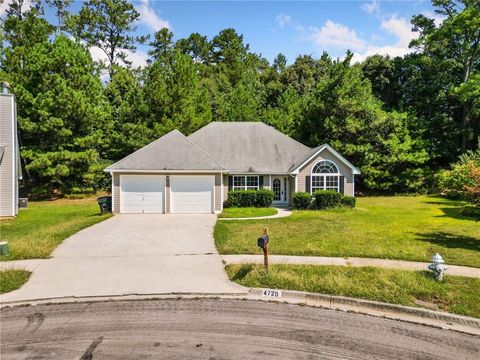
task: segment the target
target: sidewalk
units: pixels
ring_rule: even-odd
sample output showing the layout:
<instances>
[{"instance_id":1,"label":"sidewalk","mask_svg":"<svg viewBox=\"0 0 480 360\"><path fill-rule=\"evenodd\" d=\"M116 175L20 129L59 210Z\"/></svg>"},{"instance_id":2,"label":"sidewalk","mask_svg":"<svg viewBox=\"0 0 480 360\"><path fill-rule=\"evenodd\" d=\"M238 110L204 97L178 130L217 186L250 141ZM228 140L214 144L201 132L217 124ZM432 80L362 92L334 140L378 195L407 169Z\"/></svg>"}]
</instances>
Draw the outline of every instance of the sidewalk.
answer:
<instances>
[{"instance_id":1,"label":"sidewalk","mask_svg":"<svg viewBox=\"0 0 480 360\"><path fill-rule=\"evenodd\" d=\"M421 270L426 270L429 263L425 262L415 262L399 260L394 260L370 258L361 258L353 257L349 258L333 257L297 256L270 255L268 259L270 264L312 265L325 265L348 266L363 267L368 266L384 268L416 271ZM263 264L263 255L222 255L223 260L228 264L245 264L249 263L258 264ZM445 274L451 275L476 278L480 278L480 268L477 268L447 264L448 269Z\"/></svg>"}]
</instances>

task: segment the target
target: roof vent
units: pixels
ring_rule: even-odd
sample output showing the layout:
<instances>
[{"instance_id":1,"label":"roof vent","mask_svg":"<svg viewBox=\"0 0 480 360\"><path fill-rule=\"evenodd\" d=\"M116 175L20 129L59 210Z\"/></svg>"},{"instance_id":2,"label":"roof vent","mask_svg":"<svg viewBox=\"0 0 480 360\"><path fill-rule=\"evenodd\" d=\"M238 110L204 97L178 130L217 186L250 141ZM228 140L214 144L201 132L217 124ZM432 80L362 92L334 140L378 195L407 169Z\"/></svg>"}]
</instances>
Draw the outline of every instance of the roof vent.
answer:
<instances>
[{"instance_id":1,"label":"roof vent","mask_svg":"<svg viewBox=\"0 0 480 360\"><path fill-rule=\"evenodd\" d=\"M8 82L2 82L1 85L1 89L3 94L9 94L9 92L10 86Z\"/></svg>"}]
</instances>

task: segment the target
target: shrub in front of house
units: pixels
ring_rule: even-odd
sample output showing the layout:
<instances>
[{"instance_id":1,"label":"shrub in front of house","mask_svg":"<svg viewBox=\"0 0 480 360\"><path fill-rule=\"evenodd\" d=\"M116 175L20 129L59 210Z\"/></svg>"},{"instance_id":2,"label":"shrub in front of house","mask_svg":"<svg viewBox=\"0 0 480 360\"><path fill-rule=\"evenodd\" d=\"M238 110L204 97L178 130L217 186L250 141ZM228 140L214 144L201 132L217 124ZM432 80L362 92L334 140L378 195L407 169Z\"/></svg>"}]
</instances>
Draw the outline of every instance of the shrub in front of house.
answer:
<instances>
[{"instance_id":1,"label":"shrub in front of house","mask_svg":"<svg viewBox=\"0 0 480 360\"><path fill-rule=\"evenodd\" d=\"M313 194L314 200L314 208L319 209L324 209L333 208L341 206L342 194L332 190L320 190L322 191L317 191Z\"/></svg>"},{"instance_id":2,"label":"shrub in front of house","mask_svg":"<svg viewBox=\"0 0 480 360\"><path fill-rule=\"evenodd\" d=\"M308 209L311 207L312 201L313 198L311 194L306 192L296 192L292 194L292 203L294 207L295 208L300 210L304 209Z\"/></svg>"},{"instance_id":3,"label":"shrub in front of house","mask_svg":"<svg viewBox=\"0 0 480 360\"><path fill-rule=\"evenodd\" d=\"M227 207L268 207L272 204L274 195L271 190L263 189L258 190L236 190L228 192L228 198L226 202Z\"/></svg>"},{"instance_id":4,"label":"shrub in front of house","mask_svg":"<svg viewBox=\"0 0 480 360\"><path fill-rule=\"evenodd\" d=\"M341 205L342 206L346 207L355 208L356 204L356 198L352 196L342 196L340 201Z\"/></svg>"}]
</instances>

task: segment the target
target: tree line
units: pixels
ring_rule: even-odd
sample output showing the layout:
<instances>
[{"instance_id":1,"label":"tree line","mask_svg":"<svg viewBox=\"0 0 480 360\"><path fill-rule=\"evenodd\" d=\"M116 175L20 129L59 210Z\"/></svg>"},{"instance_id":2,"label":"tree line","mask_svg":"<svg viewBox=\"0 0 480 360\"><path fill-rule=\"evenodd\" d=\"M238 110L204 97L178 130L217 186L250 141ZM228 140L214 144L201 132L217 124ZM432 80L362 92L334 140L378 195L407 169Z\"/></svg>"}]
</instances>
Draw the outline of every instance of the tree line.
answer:
<instances>
[{"instance_id":1,"label":"tree line","mask_svg":"<svg viewBox=\"0 0 480 360\"><path fill-rule=\"evenodd\" d=\"M13 0L1 24L0 43L1 51L0 80L9 82L17 100L19 130L26 188L32 194L91 192L108 188L110 183L101 169L175 128L188 135L212 121L262 121L309 146L329 143L362 170L358 188L365 192L419 192L432 190L435 185L435 174L457 160L460 155L479 146L480 126L480 2L473 0L432 0L436 12L445 18L440 25L422 14L411 19L412 27L420 35L410 44L416 51L402 57L374 55L359 63L352 63L352 53L347 51L344 58L333 58L325 51L319 59L309 55L300 55L289 65L285 56L279 53L272 63L250 49L243 36L233 29L224 29L211 39L198 33L174 41L173 32L165 28L149 36L136 37L135 32L140 15L128 0L86 0L78 14L68 11L73 0L52 0L36 1L27 9L23 0ZM148 65L142 68L132 68L126 52L135 50L138 44L148 44ZM94 46L105 54L106 62L95 62L88 50ZM46 6L55 9L56 20L53 25L45 16Z\"/></svg>"}]
</instances>

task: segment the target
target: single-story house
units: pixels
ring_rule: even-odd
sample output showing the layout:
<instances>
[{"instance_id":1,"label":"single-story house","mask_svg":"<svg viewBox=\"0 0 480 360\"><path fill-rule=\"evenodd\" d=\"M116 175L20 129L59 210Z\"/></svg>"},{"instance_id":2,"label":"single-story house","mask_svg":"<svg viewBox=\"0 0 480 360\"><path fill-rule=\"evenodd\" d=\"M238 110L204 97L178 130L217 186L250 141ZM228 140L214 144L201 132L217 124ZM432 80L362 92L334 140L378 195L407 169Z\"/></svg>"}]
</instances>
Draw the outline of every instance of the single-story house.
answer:
<instances>
[{"instance_id":1,"label":"single-story house","mask_svg":"<svg viewBox=\"0 0 480 360\"><path fill-rule=\"evenodd\" d=\"M17 130L17 119L15 95L8 93L8 84L4 83L2 85L3 88L0 94L0 217L7 217L16 216L18 212L19 181L22 177L22 173L21 169L19 144Z\"/></svg>"},{"instance_id":2,"label":"single-story house","mask_svg":"<svg viewBox=\"0 0 480 360\"><path fill-rule=\"evenodd\" d=\"M212 122L187 137L177 130L174 130L110 166L104 170L112 175L112 207L114 213L212 213L221 212L230 190L271 189L274 193L274 205L290 205L292 192L313 192L319 190L334 190L346 195L354 196L354 177L361 172L330 146L325 144L312 149L267 125L261 122Z\"/></svg>"}]
</instances>

